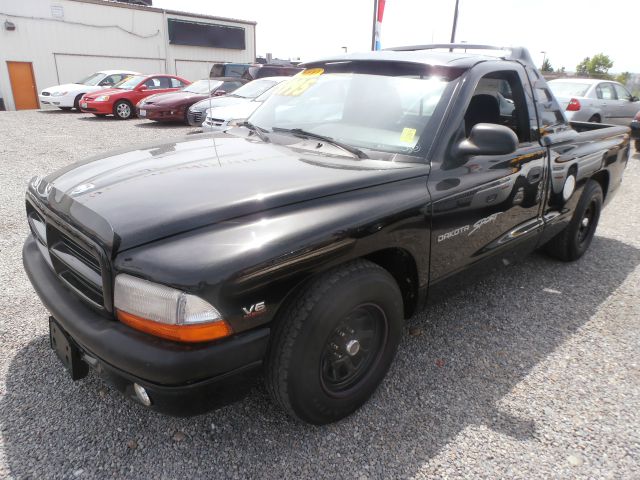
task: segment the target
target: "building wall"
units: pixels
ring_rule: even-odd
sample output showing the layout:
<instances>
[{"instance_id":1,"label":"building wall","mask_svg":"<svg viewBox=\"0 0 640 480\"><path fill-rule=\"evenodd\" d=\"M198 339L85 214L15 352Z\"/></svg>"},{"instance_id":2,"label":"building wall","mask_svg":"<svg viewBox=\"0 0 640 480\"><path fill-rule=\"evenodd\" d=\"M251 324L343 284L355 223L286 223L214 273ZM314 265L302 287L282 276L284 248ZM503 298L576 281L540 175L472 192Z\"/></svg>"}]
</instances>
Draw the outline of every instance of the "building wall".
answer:
<instances>
[{"instance_id":1,"label":"building wall","mask_svg":"<svg viewBox=\"0 0 640 480\"><path fill-rule=\"evenodd\" d=\"M98 2L94 0L0 0L0 94L9 110L14 108L13 100L6 61L32 62L38 91L54 85L76 81L97 70L120 68L148 73L168 73L181 75L191 81L208 76L212 63L224 61L248 63L255 61L255 24L194 16L153 9ZM244 27L246 49L242 50L176 45L168 44L167 18L174 18L213 24ZM17 30L7 31L4 27L5 19L15 24Z\"/></svg>"}]
</instances>

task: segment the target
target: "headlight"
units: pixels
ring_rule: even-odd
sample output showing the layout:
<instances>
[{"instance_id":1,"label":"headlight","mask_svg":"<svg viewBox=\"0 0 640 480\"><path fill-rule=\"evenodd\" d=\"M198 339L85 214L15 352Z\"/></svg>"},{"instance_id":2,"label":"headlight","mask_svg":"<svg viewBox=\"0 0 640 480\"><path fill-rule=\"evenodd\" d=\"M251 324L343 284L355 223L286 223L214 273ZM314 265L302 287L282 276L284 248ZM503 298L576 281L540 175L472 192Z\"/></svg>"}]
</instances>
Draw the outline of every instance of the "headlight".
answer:
<instances>
[{"instance_id":1,"label":"headlight","mask_svg":"<svg viewBox=\"0 0 640 480\"><path fill-rule=\"evenodd\" d=\"M203 299L176 289L155 283L125 274L121 274L116 277L114 293L114 304L117 316L121 322L134 328L156 336L182 342L203 342L225 337L232 333L232 329L215 308Z\"/></svg>"},{"instance_id":2,"label":"headlight","mask_svg":"<svg viewBox=\"0 0 640 480\"><path fill-rule=\"evenodd\" d=\"M50 95L55 96L62 96L67 95L68 92L63 92L57 91L59 92L54 92Z\"/></svg>"},{"instance_id":3,"label":"headlight","mask_svg":"<svg viewBox=\"0 0 640 480\"><path fill-rule=\"evenodd\" d=\"M108 96L110 95L101 95L96 98L95 101L100 102L108 101L110 97Z\"/></svg>"}]
</instances>

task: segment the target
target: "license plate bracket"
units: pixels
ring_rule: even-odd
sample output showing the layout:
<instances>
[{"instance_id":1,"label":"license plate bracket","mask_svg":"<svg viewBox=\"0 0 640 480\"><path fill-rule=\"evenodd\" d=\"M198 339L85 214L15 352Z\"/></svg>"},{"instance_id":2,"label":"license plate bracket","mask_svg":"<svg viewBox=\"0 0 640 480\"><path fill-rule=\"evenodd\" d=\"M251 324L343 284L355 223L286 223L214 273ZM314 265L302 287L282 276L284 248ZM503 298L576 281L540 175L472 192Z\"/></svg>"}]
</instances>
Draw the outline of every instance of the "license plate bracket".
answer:
<instances>
[{"instance_id":1,"label":"license plate bracket","mask_svg":"<svg viewBox=\"0 0 640 480\"><path fill-rule=\"evenodd\" d=\"M139 112L139 116L142 117L146 117L146 111L144 110L140 110Z\"/></svg>"},{"instance_id":2,"label":"license plate bracket","mask_svg":"<svg viewBox=\"0 0 640 480\"><path fill-rule=\"evenodd\" d=\"M88 373L89 367L81 358L81 352L68 335L60 326L53 317L49 317L50 345L67 370L74 381L85 377Z\"/></svg>"},{"instance_id":3,"label":"license plate bracket","mask_svg":"<svg viewBox=\"0 0 640 480\"><path fill-rule=\"evenodd\" d=\"M86 102L82 102L81 104L81 108L87 108L87 104Z\"/></svg>"}]
</instances>

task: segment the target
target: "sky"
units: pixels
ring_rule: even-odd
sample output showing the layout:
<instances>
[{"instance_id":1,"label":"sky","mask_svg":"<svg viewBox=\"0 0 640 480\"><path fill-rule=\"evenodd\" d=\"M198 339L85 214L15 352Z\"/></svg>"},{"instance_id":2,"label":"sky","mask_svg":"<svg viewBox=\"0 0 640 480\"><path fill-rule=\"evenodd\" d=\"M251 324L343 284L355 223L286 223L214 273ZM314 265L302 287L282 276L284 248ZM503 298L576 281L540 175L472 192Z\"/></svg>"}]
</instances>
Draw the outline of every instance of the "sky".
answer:
<instances>
[{"instance_id":1,"label":"sky","mask_svg":"<svg viewBox=\"0 0 640 480\"><path fill-rule=\"evenodd\" d=\"M611 73L640 72L640 56L637 52L636 38L639 30L640 0L607 0L603 2L580 0L459 0L459 13L456 41L504 46L524 46L528 48L535 62L540 66L546 54L555 70L565 66L567 71L574 71L577 64L586 57L601 53L607 53L614 63ZM154 0L152 5L163 8L247 20L257 21L257 54L263 56L268 52L279 58L300 58L304 61L344 52L343 46L350 52L370 50L373 14L373 0L327 0L317 1L293 0ZM448 42L450 38L455 0L387 0L381 34L382 47Z\"/></svg>"}]
</instances>

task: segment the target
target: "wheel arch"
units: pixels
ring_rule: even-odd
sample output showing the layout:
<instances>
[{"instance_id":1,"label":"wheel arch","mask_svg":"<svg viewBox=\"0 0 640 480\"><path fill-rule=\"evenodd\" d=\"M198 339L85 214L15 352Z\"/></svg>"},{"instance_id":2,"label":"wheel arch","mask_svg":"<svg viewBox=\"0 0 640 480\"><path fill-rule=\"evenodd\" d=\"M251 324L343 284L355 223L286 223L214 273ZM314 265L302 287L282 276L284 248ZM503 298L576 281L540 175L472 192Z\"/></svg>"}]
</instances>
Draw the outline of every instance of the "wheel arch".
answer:
<instances>
[{"instance_id":1,"label":"wheel arch","mask_svg":"<svg viewBox=\"0 0 640 480\"><path fill-rule=\"evenodd\" d=\"M603 200L606 199L608 190L609 188L610 176L609 172L605 169L598 172L589 178L596 181L600 184L603 194Z\"/></svg>"}]
</instances>

